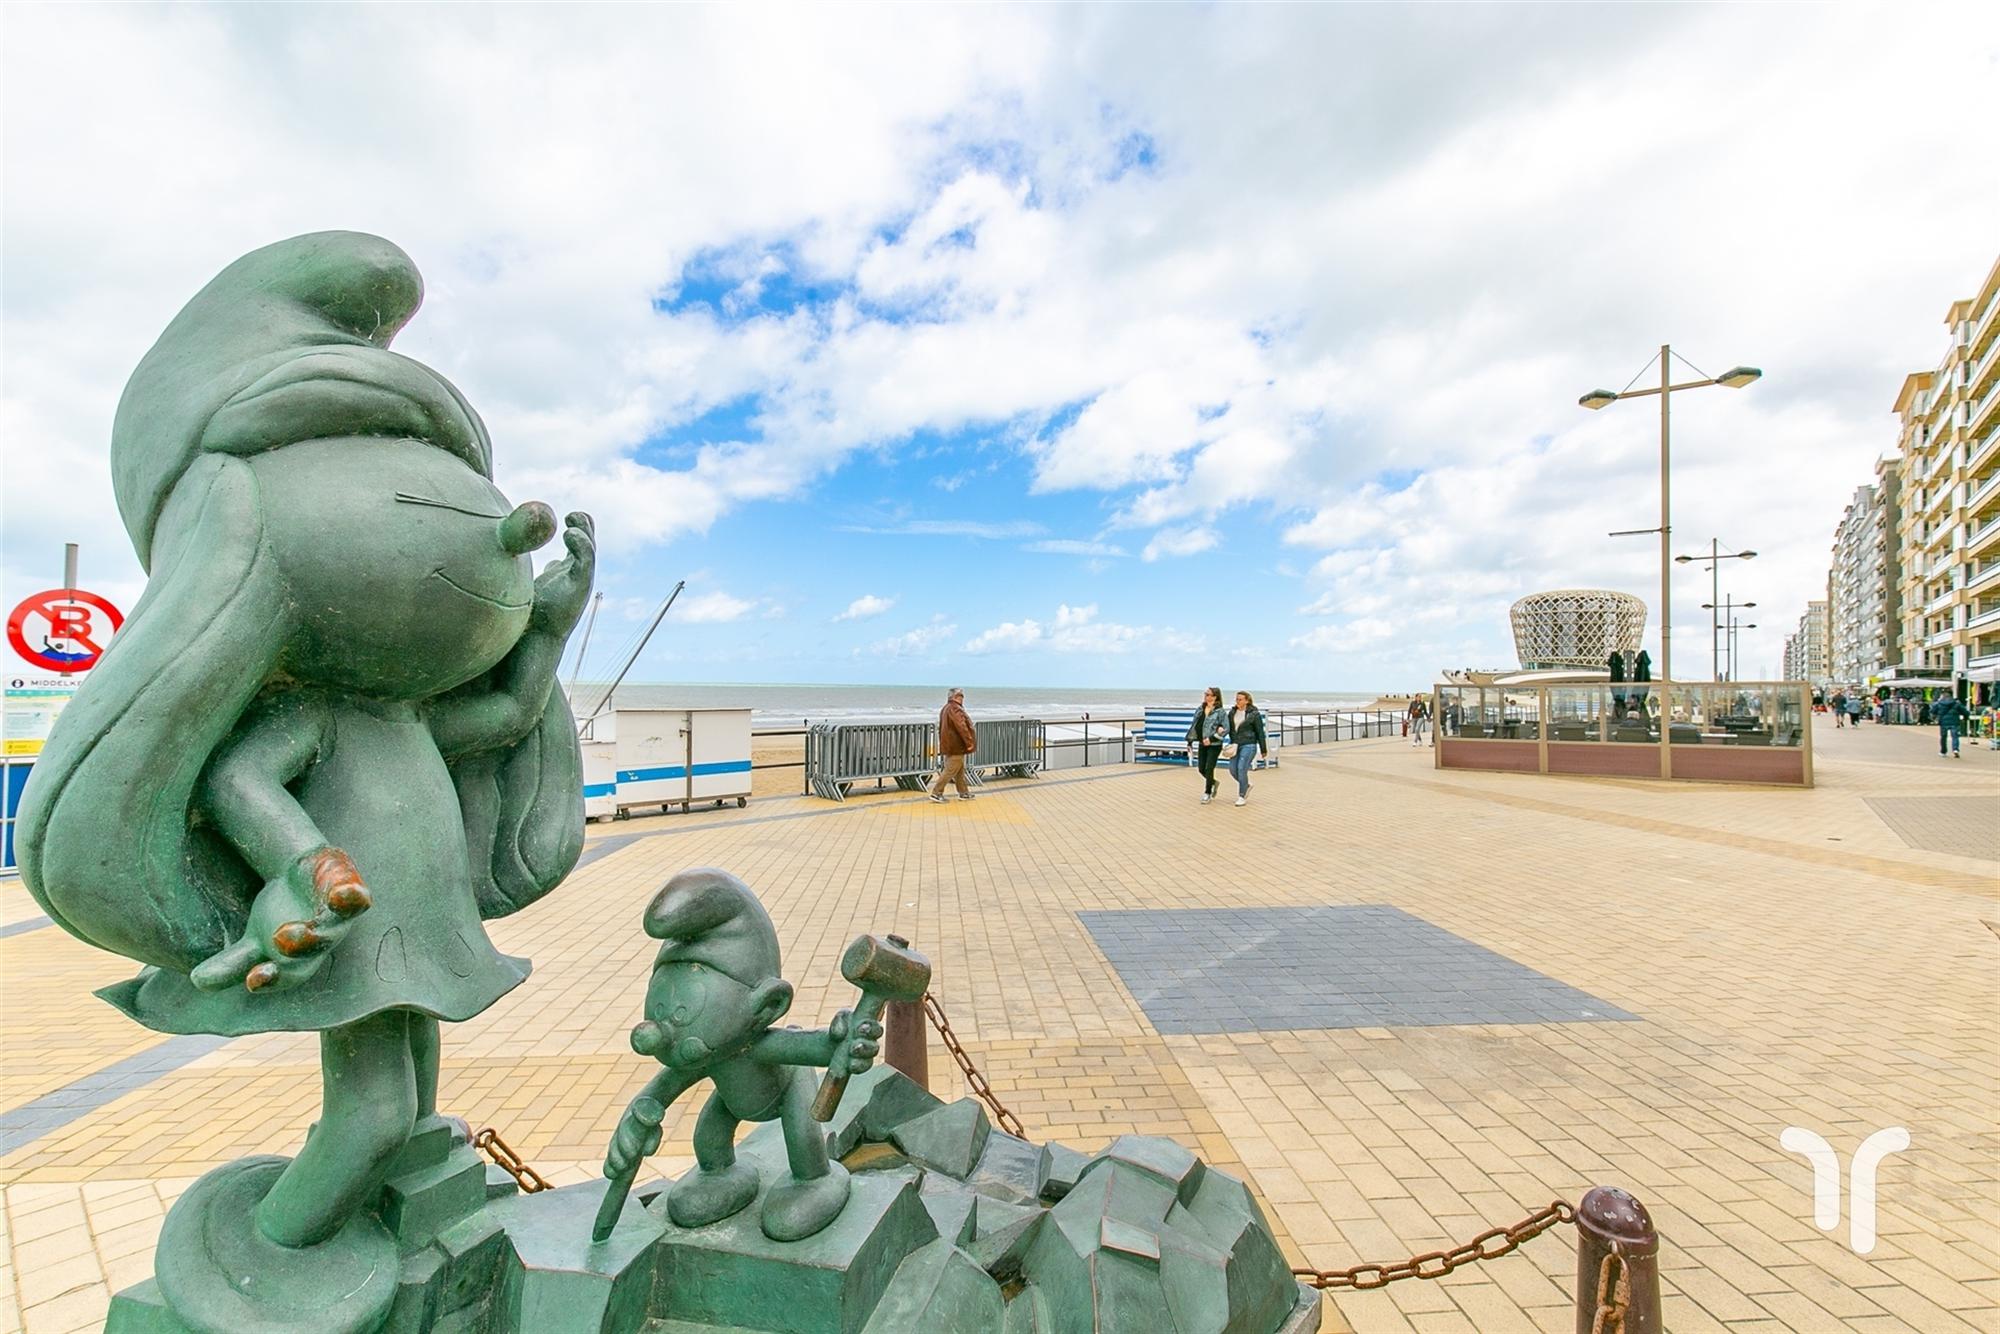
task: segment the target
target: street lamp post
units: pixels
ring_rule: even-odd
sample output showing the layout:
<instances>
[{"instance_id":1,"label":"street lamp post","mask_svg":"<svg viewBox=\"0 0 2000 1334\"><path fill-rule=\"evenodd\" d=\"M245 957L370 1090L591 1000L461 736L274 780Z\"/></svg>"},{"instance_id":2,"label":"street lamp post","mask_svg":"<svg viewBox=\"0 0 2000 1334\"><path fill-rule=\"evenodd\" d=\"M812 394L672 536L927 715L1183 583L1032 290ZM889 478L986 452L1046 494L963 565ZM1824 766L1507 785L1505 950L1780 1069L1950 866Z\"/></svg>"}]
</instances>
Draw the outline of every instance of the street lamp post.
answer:
<instances>
[{"instance_id":1,"label":"street lamp post","mask_svg":"<svg viewBox=\"0 0 2000 1334\"><path fill-rule=\"evenodd\" d=\"M1722 649L1720 643L1722 621L1713 612L1722 602L1719 592L1719 562L1723 559L1752 559L1758 554L1751 549L1730 553L1721 553L1719 539L1711 539L1711 553L1705 557L1698 555L1682 555L1674 558L1676 563L1684 564L1706 559L1712 575L1712 603L1703 606L1712 610L1711 640L1712 652L1712 677L1718 681L1723 679L1721 668Z\"/></svg>"},{"instance_id":2,"label":"street lamp post","mask_svg":"<svg viewBox=\"0 0 2000 1334\"><path fill-rule=\"evenodd\" d=\"M1758 628L1757 623L1744 623L1732 617L1730 622L1729 639L1729 671L1731 681L1739 679L1739 673L1737 665L1738 631ZM1746 603L1745 606L1754 605Z\"/></svg>"},{"instance_id":3,"label":"street lamp post","mask_svg":"<svg viewBox=\"0 0 2000 1334\"><path fill-rule=\"evenodd\" d=\"M1660 668L1662 699L1660 730L1661 777L1670 777L1670 711L1665 693L1673 678L1671 659L1671 568L1670 447L1670 399L1673 392L1718 385L1739 389L1761 378L1761 369L1737 365L1721 375L1676 384L1671 381L1671 345L1662 344L1657 357L1661 380L1657 388L1618 391L1594 390L1579 398L1580 406L1597 411L1619 400L1655 395L1660 397L1660 522L1657 530L1629 530L1611 535L1627 535L1657 531L1660 538L1661 568L1661 590L1659 620L1662 650Z\"/></svg>"},{"instance_id":4,"label":"street lamp post","mask_svg":"<svg viewBox=\"0 0 2000 1334\"><path fill-rule=\"evenodd\" d=\"M1723 640L1725 647L1726 675L1719 670L1714 678L1718 681L1737 679L1735 663L1734 635L1736 623L1734 612L1754 608L1757 604L1753 601L1735 603L1732 595L1718 603L1702 604L1703 608L1711 610L1712 616L1724 627Z\"/></svg>"}]
</instances>

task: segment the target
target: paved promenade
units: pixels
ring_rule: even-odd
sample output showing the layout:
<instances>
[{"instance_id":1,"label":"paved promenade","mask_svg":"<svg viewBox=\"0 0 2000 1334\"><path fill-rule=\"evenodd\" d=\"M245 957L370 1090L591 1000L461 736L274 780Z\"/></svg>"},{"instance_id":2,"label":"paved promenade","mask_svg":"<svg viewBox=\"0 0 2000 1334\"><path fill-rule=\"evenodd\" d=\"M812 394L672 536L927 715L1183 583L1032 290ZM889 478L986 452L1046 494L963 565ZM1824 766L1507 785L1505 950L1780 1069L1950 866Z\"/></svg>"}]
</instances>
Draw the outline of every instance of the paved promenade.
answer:
<instances>
[{"instance_id":1,"label":"paved promenade","mask_svg":"<svg viewBox=\"0 0 2000 1334\"><path fill-rule=\"evenodd\" d=\"M1289 750L1244 806L1196 804L1198 781L1183 769L1116 767L988 786L977 803L939 807L899 792L836 804L765 798L743 810L594 827L585 866L549 899L493 929L500 948L535 959L530 980L477 1021L447 1030L442 1102L476 1127L491 1124L553 1180L583 1180L650 1065L627 1049L654 946L638 929L642 905L673 870L702 863L734 869L763 896L781 932L799 1022L819 1022L853 997L835 973L839 948L860 930L901 932L937 963L936 990L971 1052L1034 1136L1093 1148L1120 1131L1172 1134L1253 1183L1297 1261L1332 1267L1438 1248L1598 1183L1623 1185L1648 1204L1663 1234L1669 1330L2000 1331L2000 846L2000 752L1981 746L1941 761L1929 730L1819 727L1813 792L1434 771L1429 754L1392 739ZM297 1146L319 1104L313 1037L162 1040L88 994L133 968L48 926L17 881L0 884L1 1330L96 1329L112 1290L145 1277L164 1209L189 1180L228 1159ZM1482 1333L1568 1330L1574 1256L1567 1228L1496 1262L1327 1303L1329 1329ZM1812 1222L1812 1169L1778 1142L1793 1124L1826 1136L1843 1160L1877 1128L1907 1126L1912 1144L1880 1167L1878 1244L1865 1258ZM672 1111L658 1171L689 1163L687 1102ZM955 1071L933 1045L933 1088L955 1097Z\"/></svg>"}]
</instances>

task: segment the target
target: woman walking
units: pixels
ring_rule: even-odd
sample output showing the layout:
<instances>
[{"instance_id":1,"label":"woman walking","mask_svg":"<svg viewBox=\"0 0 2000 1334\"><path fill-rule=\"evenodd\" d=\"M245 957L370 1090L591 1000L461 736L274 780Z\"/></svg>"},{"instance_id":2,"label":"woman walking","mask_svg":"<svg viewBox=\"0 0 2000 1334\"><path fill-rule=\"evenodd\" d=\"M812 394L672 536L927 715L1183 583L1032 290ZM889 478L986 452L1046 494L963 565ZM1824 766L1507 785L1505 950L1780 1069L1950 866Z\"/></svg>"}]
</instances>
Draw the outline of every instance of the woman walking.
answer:
<instances>
[{"instance_id":1,"label":"woman walking","mask_svg":"<svg viewBox=\"0 0 2000 1334\"><path fill-rule=\"evenodd\" d=\"M1412 698L1408 711L1406 726L1412 748L1424 745L1430 718L1429 698L1420 695Z\"/></svg>"},{"instance_id":2,"label":"woman walking","mask_svg":"<svg viewBox=\"0 0 2000 1334\"><path fill-rule=\"evenodd\" d=\"M1230 761L1230 772L1240 788L1235 806L1245 806L1250 786L1249 777L1252 766L1260 751L1268 753L1269 747L1263 718L1248 691L1238 691L1235 695L1235 707L1227 717L1228 736L1235 749Z\"/></svg>"},{"instance_id":3,"label":"woman walking","mask_svg":"<svg viewBox=\"0 0 2000 1334\"><path fill-rule=\"evenodd\" d=\"M1222 749L1229 736L1228 713L1223 705L1220 687L1211 686L1205 691L1201 705L1196 711L1187 736L1189 746L1196 750L1199 768L1204 784L1201 802L1205 804L1212 800L1218 786L1215 771Z\"/></svg>"}]
</instances>

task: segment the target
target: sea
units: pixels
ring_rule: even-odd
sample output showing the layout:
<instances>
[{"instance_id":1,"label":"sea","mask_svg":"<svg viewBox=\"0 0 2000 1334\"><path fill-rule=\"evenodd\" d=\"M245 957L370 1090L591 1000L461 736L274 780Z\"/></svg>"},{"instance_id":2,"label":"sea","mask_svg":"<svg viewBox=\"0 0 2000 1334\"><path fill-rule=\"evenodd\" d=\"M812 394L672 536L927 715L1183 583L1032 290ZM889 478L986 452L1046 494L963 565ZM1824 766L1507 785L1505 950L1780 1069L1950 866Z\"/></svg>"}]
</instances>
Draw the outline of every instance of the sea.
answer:
<instances>
[{"instance_id":1,"label":"sea","mask_svg":"<svg viewBox=\"0 0 2000 1334\"><path fill-rule=\"evenodd\" d=\"M948 686L623 682L606 707L610 709L751 708L753 728L797 727L803 723L848 720L893 721L934 719L944 702ZM1140 718L1147 707L1194 707L1200 703L1203 686L1182 690L1028 687L965 687L967 712L976 719L1035 718L1050 721L1093 719ZM1363 710L1378 697L1376 692L1328 691L1276 691L1258 696L1257 704L1267 712L1340 714ZM579 718L598 711L607 684L582 682L566 687Z\"/></svg>"}]
</instances>

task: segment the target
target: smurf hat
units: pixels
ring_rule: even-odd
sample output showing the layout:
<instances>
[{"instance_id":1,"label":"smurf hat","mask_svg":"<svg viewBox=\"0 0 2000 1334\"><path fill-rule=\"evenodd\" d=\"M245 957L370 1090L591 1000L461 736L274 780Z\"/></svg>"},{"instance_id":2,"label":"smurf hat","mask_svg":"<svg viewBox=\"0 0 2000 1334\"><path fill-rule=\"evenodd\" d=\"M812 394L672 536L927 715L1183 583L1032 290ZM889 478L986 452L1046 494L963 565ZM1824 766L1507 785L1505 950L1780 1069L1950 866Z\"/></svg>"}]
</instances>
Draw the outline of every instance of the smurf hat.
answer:
<instances>
[{"instance_id":1,"label":"smurf hat","mask_svg":"<svg viewBox=\"0 0 2000 1334\"><path fill-rule=\"evenodd\" d=\"M664 941L654 965L685 961L702 963L752 988L779 975L779 952L775 929L766 911L747 885L729 872L713 868L692 868L673 876L650 902L643 917L646 934Z\"/></svg>"}]
</instances>

